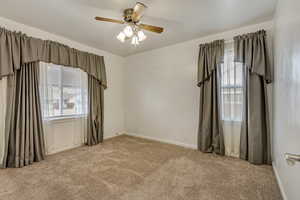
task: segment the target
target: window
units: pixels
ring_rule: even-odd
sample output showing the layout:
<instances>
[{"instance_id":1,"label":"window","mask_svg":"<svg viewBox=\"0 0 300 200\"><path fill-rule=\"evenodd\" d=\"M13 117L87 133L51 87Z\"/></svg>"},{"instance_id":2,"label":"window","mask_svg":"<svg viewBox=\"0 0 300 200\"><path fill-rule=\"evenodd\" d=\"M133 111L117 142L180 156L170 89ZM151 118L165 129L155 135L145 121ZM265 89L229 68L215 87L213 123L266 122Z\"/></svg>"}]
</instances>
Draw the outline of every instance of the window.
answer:
<instances>
[{"instance_id":1,"label":"window","mask_svg":"<svg viewBox=\"0 0 300 200\"><path fill-rule=\"evenodd\" d=\"M45 118L70 116L86 114L87 108L87 77L86 73L78 69L70 67L65 67L57 65L45 63L40 63L40 80L41 100L43 116Z\"/></svg>"},{"instance_id":2,"label":"window","mask_svg":"<svg viewBox=\"0 0 300 200\"><path fill-rule=\"evenodd\" d=\"M221 67L221 105L222 119L225 121L242 121L243 101L243 68L242 64L238 63L234 63L234 53L233 48L226 48L225 52L224 63Z\"/></svg>"}]
</instances>

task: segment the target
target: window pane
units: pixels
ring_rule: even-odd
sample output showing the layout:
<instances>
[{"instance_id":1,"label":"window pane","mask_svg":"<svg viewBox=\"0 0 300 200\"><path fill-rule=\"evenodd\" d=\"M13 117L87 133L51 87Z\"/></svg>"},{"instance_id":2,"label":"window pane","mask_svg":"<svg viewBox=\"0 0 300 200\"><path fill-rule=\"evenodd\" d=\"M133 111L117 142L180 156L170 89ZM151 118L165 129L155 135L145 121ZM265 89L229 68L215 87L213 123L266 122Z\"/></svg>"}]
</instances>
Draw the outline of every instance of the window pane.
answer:
<instances>
[{"instance_id":1,"label":"window pane","mask_svg":"<svg viewBox=\"0 0 300 200\"><path fill-rule=\"evenodd\" d=\"M87 84L84 82L87 82L87 79L84 79L85 73L83 72L79 69L63 67L62 69L62 73L63 81L62 79L63 95L63 115L67 115L84 114L85 106L83 105L86 105L87 101L85 101L85 97L87 92L85 91L86 89Z\"/></svg>"},{"instance_id":2,"label":"window pane","mask_svg":"<svg viewBox=\"0 0 300 200\"><path fill-rule=\"evenodd\" d=\"M51 66L47 65L46 70L47 75L46 80L45 88L46 94L46 106L48 110L44 113L48 116L52 117L53 116L57 116L61 114L61 68L58 66L54 66L56 65Z\"/></svg>"},{"instance_id":3,"label":"window pane","mask_svg":"<svg viewBox=\"0 0 300 200\"><path fill-rule=\"evenodd\" d=\"M62 77L63 77L62 81L62 85L65 87L76 87L80 88L81 84L81 80L80 82L81 77L81 73L84 73L79 69L68 67L62 67Z\"/></svg>"},{"instance_id":4,"label":"window pane","mask_svg":"<svg viewBox=\"0 0 300 200\"><path fill-rule=\"evenodd\" d=\"M238 88L240 89L237 89L235 93L234 108L232 112L233 114L232 118L238 121L241 121L242 119L243 105L242 107L243 103L243 97L242 88Z\"/></svg>"},{"instance_id":5,"label":"window pane","mask_svg":"<svg viewBox=\"0 0 300 200\"><path fill-rule=\"evenodd\" d=\"M50 85L60 85L61 83L61 67L56 65L50 65L52 66L47 66L47 84Z\"/></svg>"},{"instance_id":6,"label":"window pane","mask_svg":"<svg viewBox=\"0 0 300 200\"><path fill-rule=\"evenodd\" d=\"M81 114L83 109L82 106L81 88L64 87L63 90L63 115L68 115Z\"/></svg>"},{"instance_id":7,"label":"window pane","mask_svg":"<svg viewBox=\"0 0 300 200\"><path fill-rule=\"evenodd\" d=\"M234 55L232 50L225 51L224 63L221 67L221 85L222 117L223 120L236 121L242 121L243 103L243 68L242 64L234 63Z\"/></svg>"},{"instance_id":8,"label":"window pane","mask_svg":"<svg viewBox=\"0 0 300 200\"><path fill-rule=\"evenodd\" d=\"M69 115L76 114L76 97L77 97L76 93L76 89L74 88L68 88L64 87L63 90L63 114L65 115Z\"/></svg>"},{"instance_id":9,"label":"window pane","mask_svg":"<svg viewBox=\"0 0 300 200\"><path fill-rule=\"evenodd\" d=\"M43 117L57 117L65 115L77 115L86 114L87 108L87 74L79 69L77 69L70 67L65 67L53 64L41 63L40 72L40 79L41 97L43 112Z\"/></svg>"},{"instance_id":10,"label":"window pane","mask_svg":"<svg viewBox=\"0 0 300 200\"><path fill-rule=\"evenodd\" d=\"M48 105L48 115L51 116L56 116L61 114L60 112L61 108L60 110L61 105L60 100L61 90L59 86L55 85L49 85L48 88L48 99L47 97L46 102Z\"/></svg>"},{"instance_id":11,"label":"window pane","mask_svg":"<svg viewBox=\"0 0 300 200\"><path fill-rule=\"evenodd\" d=\"M242 86L243 84L243 67L241 63L235 63L236 75L235 77L236 85Z\"/></svg>"}]
</instances>

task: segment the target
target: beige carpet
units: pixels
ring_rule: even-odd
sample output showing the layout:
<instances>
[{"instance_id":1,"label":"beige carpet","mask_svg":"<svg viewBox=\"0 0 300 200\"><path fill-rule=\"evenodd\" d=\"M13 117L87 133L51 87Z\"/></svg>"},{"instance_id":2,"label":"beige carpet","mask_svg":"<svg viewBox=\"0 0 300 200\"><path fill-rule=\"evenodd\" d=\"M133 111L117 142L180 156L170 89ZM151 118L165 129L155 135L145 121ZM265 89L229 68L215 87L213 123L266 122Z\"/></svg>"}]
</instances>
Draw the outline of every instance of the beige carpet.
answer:
<instances>
[{"instance_id":1,"label":"beige carpet","mask_svg":"<svg viewBox=\"0 0 300 200\"><path fill-rule=\"evenodd\" d=\"M271 166L255 166L241 160L209 154L204 154L197 151L176 146L123 135L106 141L102 144L92 147L83 147L47 157L45 161L20 169L8 169L0 170L0 200L7 200L222 200L277 200L281 199L280 193Z\"/></svg>"}]
</instances>

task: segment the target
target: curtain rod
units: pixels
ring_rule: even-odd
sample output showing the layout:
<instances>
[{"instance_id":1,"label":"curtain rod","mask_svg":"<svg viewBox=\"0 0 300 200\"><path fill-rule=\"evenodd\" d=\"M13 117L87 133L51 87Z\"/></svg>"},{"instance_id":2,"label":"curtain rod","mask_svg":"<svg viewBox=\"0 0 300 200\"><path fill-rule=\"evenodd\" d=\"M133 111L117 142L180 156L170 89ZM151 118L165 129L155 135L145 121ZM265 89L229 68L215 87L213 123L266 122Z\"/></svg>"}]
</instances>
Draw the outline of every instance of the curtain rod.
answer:
<instances>
[{"instance_id":1,"label":"curtain rod","mask_svg":"<svg viewBox=\"0 0 300 200\"><path fill-rule=\"evenodd\" d=\"M234 43L234 40L232 39L226 39L228 40L224 39L224 43L227 44ZM204 44L208 43L210 42L205 42L201 43ZM214 40L211 42L215 41L217 40ZM200 45L201 45L201 44L200 44Z\"/></svg>"}]
</instances>

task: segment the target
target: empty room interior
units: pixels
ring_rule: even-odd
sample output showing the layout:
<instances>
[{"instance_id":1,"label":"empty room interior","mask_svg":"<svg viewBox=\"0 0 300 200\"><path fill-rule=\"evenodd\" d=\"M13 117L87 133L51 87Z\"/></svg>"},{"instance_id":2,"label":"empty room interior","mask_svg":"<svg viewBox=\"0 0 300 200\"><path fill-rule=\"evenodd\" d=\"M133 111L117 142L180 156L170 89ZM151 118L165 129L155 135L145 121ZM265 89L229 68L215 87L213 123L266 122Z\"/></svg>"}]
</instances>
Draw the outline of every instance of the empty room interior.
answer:
<instances>
[{"instance_id":1,"label":"empty room interior","mask_svg":"<svg viewBox=\"0 0 300 200\"><path fill-rule=\"evenodd\" d=\"M31 0L2 0L0 4L0 200L300 200L300 172L300 0L83 0L53 0L49 1Z\"/></svg>"}]
</instances>

